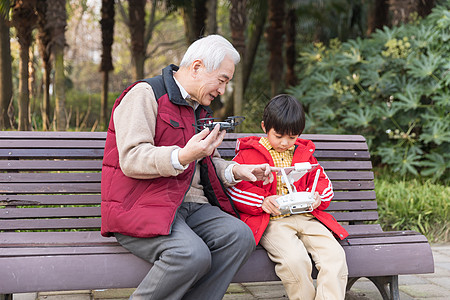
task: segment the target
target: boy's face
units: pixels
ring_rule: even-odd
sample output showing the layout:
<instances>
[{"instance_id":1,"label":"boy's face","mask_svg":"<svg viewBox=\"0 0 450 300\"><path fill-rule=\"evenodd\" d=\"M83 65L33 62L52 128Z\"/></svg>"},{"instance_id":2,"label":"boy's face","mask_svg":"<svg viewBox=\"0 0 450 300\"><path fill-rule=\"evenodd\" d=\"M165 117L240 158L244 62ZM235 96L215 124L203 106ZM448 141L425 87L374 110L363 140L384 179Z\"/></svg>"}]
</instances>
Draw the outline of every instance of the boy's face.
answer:
<instances>
[{"instance_id":1,"label":"boy's face","mask_svg":"<svg viewBox=\"0 0 450 300\"><path fill-rule=\"evenodd\" d=\"M267 135L267 138L272 147L278 152L283 152L294 146L295 143L298 137L298 135L291 135L285 134L283 135L278 133L272 128L267 132L264 126L264 122L261 122L261 126L263 130Z\"/></svg>"}]
</instances>

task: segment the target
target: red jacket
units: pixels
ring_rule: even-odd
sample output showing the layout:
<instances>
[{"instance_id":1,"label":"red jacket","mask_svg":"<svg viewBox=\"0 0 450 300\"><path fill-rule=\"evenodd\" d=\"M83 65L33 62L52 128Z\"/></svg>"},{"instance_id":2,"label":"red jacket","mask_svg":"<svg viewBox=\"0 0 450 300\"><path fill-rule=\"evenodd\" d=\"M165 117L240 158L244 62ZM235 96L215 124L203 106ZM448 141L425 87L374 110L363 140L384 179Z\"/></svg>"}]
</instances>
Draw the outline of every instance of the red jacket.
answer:
<instances>
[{"instance_id":1,"label":"red jacket","mask_svg":"<svg viewBox=\"0 0 450 300\"><path fill-rule=\"evenodd\" d=\"M257 245L261 237L268 224L270 216L262 210L262 203L265 197L276 195L277 182L275 176L275 180L270 184L264 186L262 181L252 182L243 181L232 187L227 190L235 205L243 221L250 226L255 237ZM316 190L320 195L322 202L312 213L315 217L333 232L337 236L341 239L345 239L348 235L347 231L340 225L332 215L324 211L329 205L330 201L334 196L331 182L321 166L321 171ZM255 164L268 163L274 167L274 162L269 152L263 145L259 143L260 137L246 137L238 140L236 148L236 155L233 160L242 164ZM315 147L312 141L301 139L300 138L296 141L292 164L303 162L318 163L313 154ZM316 172L310 172L305 175L295 183L297 191L304 191L308 188L311 190Z\"/></svg>"},{"instance_id":2,"label":"red jacket","mask_svg":"<svg viewBox=\"0 0 450 300\"><path fill-rule=\"evenodd\" d=\"M110 236L115 232L137 237L151 237L170 234L172 224L179 206L180 206L190 186L194 174L196 162L192 162L185 171L177 176L148 179L138 179L127 177L120 169L113 117L111 117L107 135L104 153L102 173L101 192L102 199L101 208L102 221L100 233L104 236ZM158 103L158 110L154 143L157 146L177 145L183 148L189 139L196 133L194 125L197 118L204 118L210 116L211 112L208 107L199 106L196 112L187 103L182 97L173 77L173 70L177 70L176 66L171 65L163 70L163 75L144 80L151 85ZM231 201L227 195L219 178L216 173L211 157L206 157L199 162L201 182L205 195L211 204L221 207L225 211L237 216ZM112 115L124 96L134 85L132 85L123 92L114 105Z\"/></svg>"}]
</instances>

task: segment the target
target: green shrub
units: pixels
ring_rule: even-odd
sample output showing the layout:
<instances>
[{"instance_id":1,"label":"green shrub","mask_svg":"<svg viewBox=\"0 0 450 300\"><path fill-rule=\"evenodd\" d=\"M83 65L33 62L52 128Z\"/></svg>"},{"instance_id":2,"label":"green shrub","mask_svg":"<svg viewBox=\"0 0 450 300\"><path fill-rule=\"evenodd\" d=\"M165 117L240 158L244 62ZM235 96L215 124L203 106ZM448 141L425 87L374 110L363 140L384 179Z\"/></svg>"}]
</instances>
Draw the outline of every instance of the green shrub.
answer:
<instances>
[{"instance_id":1,"label":"green shrub","mask_svg":"<svg viewBox=\"0 0 450 300\"><path fill-rule=\"evenodd\" d=\"M384 230L414 230L426 235L430 242L446 242L450 241L450 186L433 183L430 179L412 178L412 176L404 177L394 174L387 168L375 168L375 187L378 203L379 221Z\"/></svg>"},{"instance_id":2,"label":"green shrub","mask_svg":"<svg viewBox=\"0 0 450 300\"><path fill-rule=\"evenodd\" d=\"M300 57L303 69L300 73L301 83L288 91L303 103L307 112L307 132L362 134L367 138L375 163L389 164L394 172L426 176L446 182L450 182L450 11L450 0L443 6L437 6L427 18L410 24L379 30L367 39L356 39L343 43L333 39L327 47L319 43L305 48Z\"/></svg>"}]
</instances>

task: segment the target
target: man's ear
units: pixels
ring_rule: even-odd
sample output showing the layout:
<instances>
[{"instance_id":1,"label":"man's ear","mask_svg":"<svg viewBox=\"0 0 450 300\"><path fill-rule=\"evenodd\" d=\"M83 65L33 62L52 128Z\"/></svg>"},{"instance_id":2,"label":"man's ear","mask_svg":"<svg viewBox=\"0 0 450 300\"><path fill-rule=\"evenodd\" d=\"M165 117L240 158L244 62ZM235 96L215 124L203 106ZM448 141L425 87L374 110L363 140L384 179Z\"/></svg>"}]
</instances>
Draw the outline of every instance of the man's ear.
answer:
<instances>
[{"instance_id":1,"label":"man's ear","mask_svg":"<svg viewBox=\"0 0 450 300\"><path fill-rule=\"evenodd\" d=\"M264 124L264 121L261 121L261 127L265 134L266 133L267 134Z\"/></svg>"},{"instance_id":2,"label":"man's ear","mask_svg":"<svg viewBox=\"0 0 450 300\"><path fill-rule=\"evenodd\" d=\"M195 59L191 65L191 71L193 75L193 77L197 77L196 76L201 68L204 67L202 60L198 59Z\"/></svg>"}]
</instances>

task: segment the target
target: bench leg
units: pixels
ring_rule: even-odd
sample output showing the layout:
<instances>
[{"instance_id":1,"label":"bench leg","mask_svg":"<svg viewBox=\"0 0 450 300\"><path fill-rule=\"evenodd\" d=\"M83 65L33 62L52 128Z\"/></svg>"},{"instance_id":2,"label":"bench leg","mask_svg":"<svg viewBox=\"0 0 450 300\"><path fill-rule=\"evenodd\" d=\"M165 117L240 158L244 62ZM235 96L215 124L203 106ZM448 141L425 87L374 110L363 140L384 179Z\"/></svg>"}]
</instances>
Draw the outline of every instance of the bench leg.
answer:
<instances>
[{"instance_id":1,"label":"bench leg","mask_svg":"<svg viewBox=\"0 0 450 300\"><path fill-rule=\"evenodd\" d=\"M383 300L399 300L399 292L398 279L398 275L394 275L392 276L368 277L368 279L372 281L375 285L381 294Z\"/></svg>"},{"instance_id":2,"label":"bench leg","mask_svg":"<svg viewBox=\"0 0 450 300\"><path fill-rule=\"evenodd\" d=\"M384 300L399 300L399 293L398 278L398 274L393 276L385 276L371 277L367 277L377 288L381 295ZM353 277L348 279L346 290L349 291L357 280L362 277Z\"/></svg>"},{"instance_id":3,"label":"bench leg","mask_svg":"<svg viewBox=\"0 0 450 300\"><path fill-rule=\"evenodd\" d=\"M13 295L11 294L0 294L0 300L11 300L13 299Z\"/></svg>"}]
</instances>

